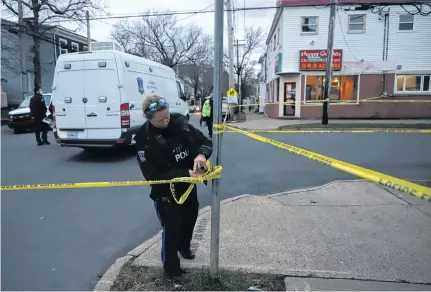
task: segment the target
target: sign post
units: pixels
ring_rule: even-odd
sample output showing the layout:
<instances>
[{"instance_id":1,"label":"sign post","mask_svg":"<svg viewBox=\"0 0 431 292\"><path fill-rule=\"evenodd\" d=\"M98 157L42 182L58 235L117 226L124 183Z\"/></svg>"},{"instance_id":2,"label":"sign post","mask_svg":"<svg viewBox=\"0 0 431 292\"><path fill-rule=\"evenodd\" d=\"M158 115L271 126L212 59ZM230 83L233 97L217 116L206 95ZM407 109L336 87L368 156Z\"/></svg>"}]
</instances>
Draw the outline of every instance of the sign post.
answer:
<instances>
[{"instance_id":1,"label":"sign post","mask_svg":"<svg viewBox=\"0 0 431 292\"><path fill-rule=\"evenodd\" d=\"M214 102L213 125L221 125L222 107L222 91L221 93L223 77L223 41L224 19L224 0L215 0L215 15L214 36L215 40L214 55ZM210 263L210 275L212 279L217 279L219 275L219 242L220 216L219 179L212 180L212 194L211 217L211 240ZM213 141L213 154L211 158L211 164L214 166L221 164L221 134L215 134Z\"/></svg>"}]
</instances>

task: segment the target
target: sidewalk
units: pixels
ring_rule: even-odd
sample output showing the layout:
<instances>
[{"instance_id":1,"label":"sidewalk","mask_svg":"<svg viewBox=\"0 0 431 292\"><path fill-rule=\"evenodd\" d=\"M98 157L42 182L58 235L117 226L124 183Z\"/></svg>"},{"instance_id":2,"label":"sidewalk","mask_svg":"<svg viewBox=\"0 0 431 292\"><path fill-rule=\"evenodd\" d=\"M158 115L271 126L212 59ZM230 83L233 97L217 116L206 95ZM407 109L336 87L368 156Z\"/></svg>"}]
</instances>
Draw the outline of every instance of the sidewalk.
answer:
<instances>
[{"instance_id":1,"label":"sidewalk","mask_svg":"<svg viewBox=\"0 0 431 292\"><path fill-rule=\"evenodd\" d=\"M322 125L320 120L312 120L306 119L302 120L298 119L274 119L266 117L266 116L254 113L246 113L246 122L230 123L229 125L237 127L241 129L256 130L260 130L303 129L301 130L310 129L362 129L366 128L375 129L385 129L389 128L396 129L431 129L431 119L415 120L367 120L354 120L334 119L330 119L328 125Z\"/></svg>"},{"instance_id":2,"label":"sidewalk","mask_svg":"<svg viewBox=\"0 0 431 292\"><path fill-rule=\"evenodd\" d=\"M419 284L431 283L431 204L425 201L388 191L375 184L360 180L335 182L318 187L292 191L264 197L245 195L222 201L221 210L220 239L220 269L234 274L242 272L282 276L288 290L430 290L431 286ZM113 288L122 288L122 290L145 289L145 283L140 283L139 272L149 267L160 267L161 233L154 237L120 259L112 266L97 285L96 290L109 290L114 282ZM210 207L201 209L191 247L197 253L194 261L181 260L183 267L201 269L208 267L210 260ZM129 268L122 271L118 278L119 270L127 261ZM168 288L152 285L150 289L161 290ZM259 284L251 283L247 286L259 286ZM123 283L133 278L133 283Z\"/></svg>"}]
</instances>

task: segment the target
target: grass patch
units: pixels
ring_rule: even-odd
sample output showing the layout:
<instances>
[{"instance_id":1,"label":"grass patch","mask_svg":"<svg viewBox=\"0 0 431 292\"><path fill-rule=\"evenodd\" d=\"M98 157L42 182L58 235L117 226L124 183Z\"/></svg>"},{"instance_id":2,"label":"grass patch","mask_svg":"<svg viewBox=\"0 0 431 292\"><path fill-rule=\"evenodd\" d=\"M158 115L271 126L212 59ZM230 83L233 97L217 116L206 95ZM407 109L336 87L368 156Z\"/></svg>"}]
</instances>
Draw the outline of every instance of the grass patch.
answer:
<instances>
[{"instance_id":1,"label":"grass patch","mask_svg":"<svg viewBox=\"0 0 431 292\"><path fill-rule=\"evenodd\" d=\"M130 262L122 268L119 275L111 287L111 291L179 291L245 291L251 287L266 291L285 291L284 276L278 275L247 273L243 271L238 271L220 270L220 279L215 283L211 281L208 269L186 269L187 275L192 281L180 286L176 285L163 276L163 268L157 267L133 266Z\"/></svg>"}]
</instances>

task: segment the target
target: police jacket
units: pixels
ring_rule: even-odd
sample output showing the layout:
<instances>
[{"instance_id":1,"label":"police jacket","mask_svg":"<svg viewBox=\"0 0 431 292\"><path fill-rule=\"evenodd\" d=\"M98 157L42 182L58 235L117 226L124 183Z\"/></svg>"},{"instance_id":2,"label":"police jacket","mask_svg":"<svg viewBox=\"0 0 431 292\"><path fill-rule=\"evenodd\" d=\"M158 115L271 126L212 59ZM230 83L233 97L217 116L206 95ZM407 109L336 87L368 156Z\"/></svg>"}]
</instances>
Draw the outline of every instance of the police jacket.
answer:
<instances>
[{"instance_id":1,"label":"police jacket","mask_svg":"<svg viewBox=\"0 0 431 292\"><path fill-rule=\"evenodd\" d=\"M212 153L212 140L206 137L180 114L171 114L170 121L166 129L160 129L156 128L148 121L139 129L135 137L137 152L137 161L142 173L146 180L170 180L177 177L189 177L189 170L193 170L194 160L198 154L203 154L208 160ZM160 201L173 201L171 192L168 184L160 184L158 185L151 185L151 192L150 196L153 200ZM186 183L175 183L175 193L178 199L186 190L190 185Z\"/></svg>"},{"instance_id":2,"label":"police jacket","mask_svg":"<svg viewBox=\"0 0 431 292\"><path fill-rule=\"evenodd\" d=\"M46 116L47 106L46 108L45 102L42 95L40 94L35 94L30 100L30 112L32 117L36 120L43 120Z\"/></svg>"}]
</instances>

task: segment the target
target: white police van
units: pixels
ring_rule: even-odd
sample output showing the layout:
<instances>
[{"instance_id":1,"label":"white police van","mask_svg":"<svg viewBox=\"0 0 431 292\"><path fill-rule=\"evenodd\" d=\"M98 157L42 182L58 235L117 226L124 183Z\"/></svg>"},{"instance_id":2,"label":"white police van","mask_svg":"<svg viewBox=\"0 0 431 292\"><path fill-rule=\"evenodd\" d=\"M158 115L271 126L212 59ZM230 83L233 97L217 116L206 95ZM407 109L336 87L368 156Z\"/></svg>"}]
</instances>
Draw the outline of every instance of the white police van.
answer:
<instances>
[{"instance_id":1,"label":"white police van","mask_svg":"<svg viewBox=\"0 0 431 292\"><path fill-rule=\"evenodd\" d=\"M145 96L150 93L158 94L164 97L169 102L171 112L183 114L189 119L189 111L186 99L181 85L178 81L175 73L171 68L155 62L122 52L117 43L113 42L105 43L91 43L90 51L66 54L60 55L57 61L54 75L52 97L54 125L54 135L57 143L64 147L96 148L101 147L123 146L133 144L133 138L138 129L144 124L146 120L142 112L142 103Z\"/></svg>"}]
</instances>

